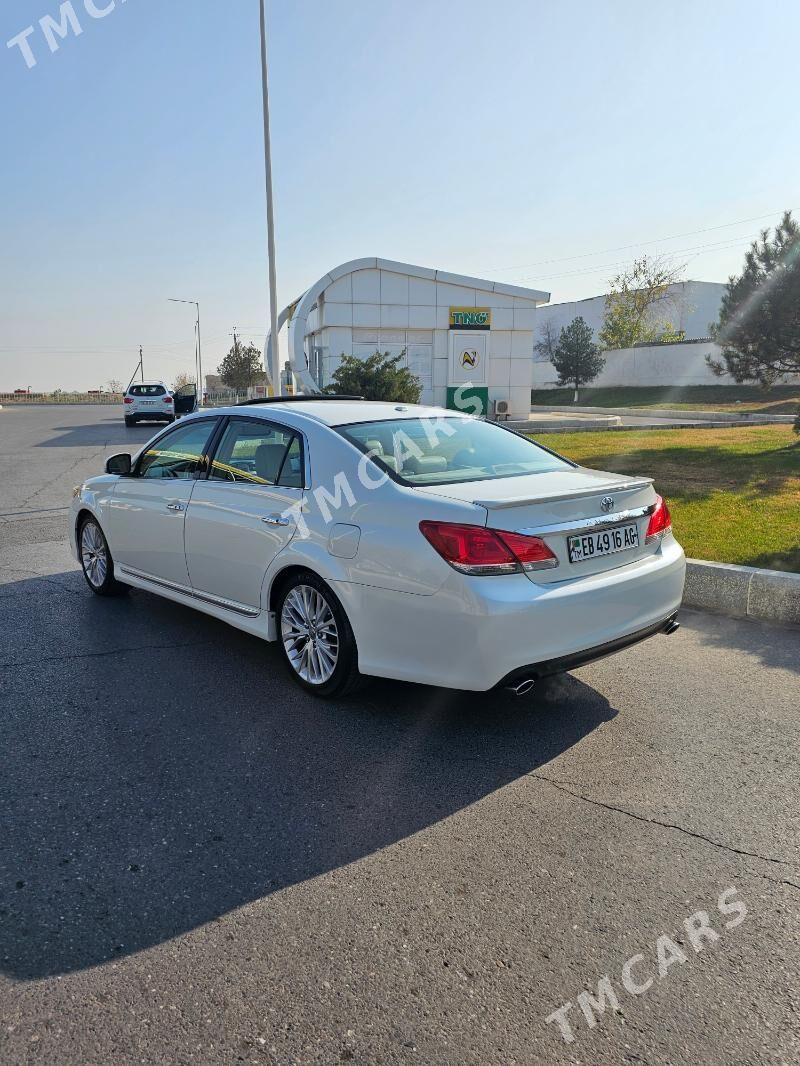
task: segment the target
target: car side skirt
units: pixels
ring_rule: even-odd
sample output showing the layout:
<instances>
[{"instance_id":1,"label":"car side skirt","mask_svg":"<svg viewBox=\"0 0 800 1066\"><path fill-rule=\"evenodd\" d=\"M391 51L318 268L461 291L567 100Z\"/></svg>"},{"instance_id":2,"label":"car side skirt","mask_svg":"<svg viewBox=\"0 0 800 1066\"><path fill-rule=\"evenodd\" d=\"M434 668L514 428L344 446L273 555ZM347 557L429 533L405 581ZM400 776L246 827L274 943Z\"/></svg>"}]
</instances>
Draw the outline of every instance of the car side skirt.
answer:
<instances>
[{"instance_id":1,"label":"car side skirt","mask_svg":"<svg viewBox=\"0 0 800 1066\"><path fill-rule=\"evenodd\" d=\"M236 628L265 640L275 639L269 636L270 620L265 612L256 609L248 610L247 614L232 609L217 601L196 595L191 590L183 591L173 584L151 578L127 568L119 566L117 570L118 580L133 587L158 595L216 618Z\"/></svg>"}]
</instances>

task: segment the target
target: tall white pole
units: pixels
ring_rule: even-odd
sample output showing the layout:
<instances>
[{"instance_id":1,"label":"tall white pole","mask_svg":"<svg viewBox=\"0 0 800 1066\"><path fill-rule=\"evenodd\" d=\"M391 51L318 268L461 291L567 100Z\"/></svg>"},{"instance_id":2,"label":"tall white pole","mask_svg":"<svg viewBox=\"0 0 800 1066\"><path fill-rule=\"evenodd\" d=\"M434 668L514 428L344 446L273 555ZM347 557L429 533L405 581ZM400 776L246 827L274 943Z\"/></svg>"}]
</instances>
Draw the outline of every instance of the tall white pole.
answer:
<instances>
[{"instance_id":1,"label":"tall white pole","mask_svg":"<svg viewBox=\"0 0 800 1066\"><path fill-rule=\"evenodd\" d=\"M197 408L202 407L203 403L204 385L203 380L200 323L200 319L199 302L196 302L197 316L197 375L198 379L196 389L196 404Z\"/></svg>"},{"instance_id":2,"label":"tall white pole","mask_svg":"<svg viewBox=\"0 0 800 1066\"><path fill-rule=\"evenodd\" d=\"M281 395L280 360L278 338L278 321L273 202L268 89L268 75L266 41L266 23L265 0L260 0L260 22L264 138L265 172L267 208L270 321L270 334L272 341L272 353L270 373L275 396Z\"/></svg>"}]
</instances>

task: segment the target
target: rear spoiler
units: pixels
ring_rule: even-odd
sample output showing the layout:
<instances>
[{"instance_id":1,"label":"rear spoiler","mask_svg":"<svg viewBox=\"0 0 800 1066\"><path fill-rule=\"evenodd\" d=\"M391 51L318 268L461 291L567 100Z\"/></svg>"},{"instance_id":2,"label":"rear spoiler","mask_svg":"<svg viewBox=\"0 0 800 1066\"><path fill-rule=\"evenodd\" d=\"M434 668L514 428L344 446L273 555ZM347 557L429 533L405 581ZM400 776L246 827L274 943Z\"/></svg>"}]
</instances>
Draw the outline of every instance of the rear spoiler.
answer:
<instances>
[{"instance_id":1,"label":"rear spoiler","mask_svg":"<svg viewBox=\"0 0 800 1066\"><path fill-rule=\"evenodd\" d=\"M653 478L640 478L635 480L622 482L617 481L596 485L580 491L565 491L546 496L538 495L530 495L493 500L477 499L471 501L476 505L491 510L510 508L529 504L550 503L570 499L580 499L590 497L602 493L614 493L631 490L645 488L653 484Z\"/></svg>"}]
</instances>

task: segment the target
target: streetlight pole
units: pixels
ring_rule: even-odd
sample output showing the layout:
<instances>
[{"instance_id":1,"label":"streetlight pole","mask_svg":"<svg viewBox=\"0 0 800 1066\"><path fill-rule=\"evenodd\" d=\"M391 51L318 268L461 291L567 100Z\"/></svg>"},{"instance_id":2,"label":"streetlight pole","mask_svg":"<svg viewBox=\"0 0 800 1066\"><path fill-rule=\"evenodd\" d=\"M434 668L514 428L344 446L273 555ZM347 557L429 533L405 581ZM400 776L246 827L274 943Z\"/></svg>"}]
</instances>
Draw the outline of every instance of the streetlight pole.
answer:
<instances>
[{"instance_id":1,"label":"streetlight pole","mask_svg":"<svg viewBox=\"0 0 800 1066\"><path fill-rule=\"evenodd\" d=\"M281 395L280 362L278 339L277 285L276 280L274 226L270 132L269 116L268 75L266 41L266 21L265 0L260 0L260 19L264 144L268 250L270 318L270 335L272 342L272 355L270 373L275 397Z\"/></svg>"},{"instance_id":2,"label":"streetlight pole","mask_svg":"<svg viewBox=\"0 0 800 1066\"><path fill-rule=\"evenodd\" d=\"M187 300L168 298L168 302L173 302L193 305L196 309L196 321L197 341L196 362L197 384L197 407L202 406L203 392L202 364L201 345L199 302Z\"/></svg>"},{"instance_id":3,"label":"streetlight pole","mask_svg":"<svg viewBox=\"0 0 800 1066\"><path fill-rule=\"evenodd\" d=\"M197 384L198 394L196 402L198 408L203 406L204 386L202 372L201 338L200 327L200 321L199 302L196 302L197 320L197 352L198 382Z\"/></svg>"}]
</instances>

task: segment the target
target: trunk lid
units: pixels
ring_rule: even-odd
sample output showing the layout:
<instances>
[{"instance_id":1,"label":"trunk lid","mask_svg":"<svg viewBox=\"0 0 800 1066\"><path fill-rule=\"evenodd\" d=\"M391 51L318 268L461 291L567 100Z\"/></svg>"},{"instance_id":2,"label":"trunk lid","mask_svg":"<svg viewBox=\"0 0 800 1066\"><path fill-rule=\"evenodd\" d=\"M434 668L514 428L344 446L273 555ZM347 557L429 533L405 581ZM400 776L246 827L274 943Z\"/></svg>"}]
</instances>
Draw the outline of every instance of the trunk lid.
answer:
<instances>
[{"instance_id":1,"label":"trunk lid","mask_svg":"<svg viewBox=\"0 0 800 1066\"><path fill-rule=\"evenodd\" d=\"M571 469L483 481L414 487L429 496L441 496L476 504L485 510L487 527L541 536L560 562L556 568L531 572L528 576L538 584L547 584L596 573L622 566L651 554L657 549L657 543L644 544L649 517L644 511L656 501L651 478L623 475L577 467ZM637 526L638 546L573 562L569 560L568 537L632 525Z\"/></svg>"}]
</instances>

